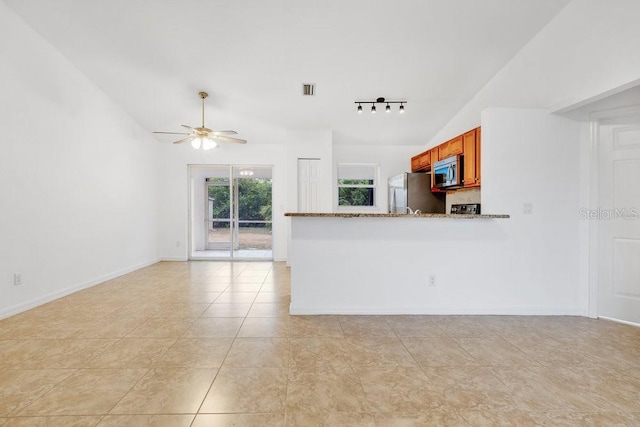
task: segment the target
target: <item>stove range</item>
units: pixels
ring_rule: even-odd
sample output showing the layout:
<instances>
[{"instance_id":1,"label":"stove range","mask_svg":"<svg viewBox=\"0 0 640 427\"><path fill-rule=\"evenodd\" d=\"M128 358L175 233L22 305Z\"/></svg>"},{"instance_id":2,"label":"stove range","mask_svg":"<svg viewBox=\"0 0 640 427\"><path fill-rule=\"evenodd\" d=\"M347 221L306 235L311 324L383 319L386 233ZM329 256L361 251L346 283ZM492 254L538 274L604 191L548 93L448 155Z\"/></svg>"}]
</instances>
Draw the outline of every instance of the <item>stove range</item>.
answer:
<instances>
[{"instance_id":1,"label":"stove range","mask_svg":"<svg viewBox=\"0 0 640 427\"><path fill-rule=\"evenodd\" d=\"M451 204L451 214L481 214L481 206L478 202L477 204Z\"/></svg>"}]
</instances>

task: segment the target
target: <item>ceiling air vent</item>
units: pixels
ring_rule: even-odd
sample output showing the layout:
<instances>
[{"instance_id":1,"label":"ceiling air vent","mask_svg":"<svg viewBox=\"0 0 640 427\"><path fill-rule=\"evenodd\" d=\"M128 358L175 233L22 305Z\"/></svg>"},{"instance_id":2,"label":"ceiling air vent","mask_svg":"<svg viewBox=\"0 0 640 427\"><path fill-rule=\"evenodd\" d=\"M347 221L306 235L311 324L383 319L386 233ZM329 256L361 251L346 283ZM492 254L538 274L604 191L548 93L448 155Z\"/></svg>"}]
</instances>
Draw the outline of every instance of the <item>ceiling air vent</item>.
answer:
<instances>
[{"instance_id":1,"label":"ceiling air vent","mask_svg":"<svg viewBox=\"0 0 640 427\"><path fill-rule=\"evenodd\" d=\"M303 83L302 86L303 92L302 90L303 96L314 96L315 94L315 84L309 83Z\"/></svg>"}]
</instances>

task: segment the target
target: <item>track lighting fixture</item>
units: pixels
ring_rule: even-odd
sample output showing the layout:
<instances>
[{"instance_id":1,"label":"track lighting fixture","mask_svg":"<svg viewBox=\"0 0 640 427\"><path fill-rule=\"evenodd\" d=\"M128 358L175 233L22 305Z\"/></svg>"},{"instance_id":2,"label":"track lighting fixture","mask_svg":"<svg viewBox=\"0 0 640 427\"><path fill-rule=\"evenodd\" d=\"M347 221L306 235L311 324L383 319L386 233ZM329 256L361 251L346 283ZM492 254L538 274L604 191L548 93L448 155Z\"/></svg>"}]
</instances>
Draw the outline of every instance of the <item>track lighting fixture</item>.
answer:
<instances>
[{"instance_id":1,"label":"track lighting fixture","mask_svg":"<svg viewBox=\"0 0 640 427\"><path fill-rule=\"evenodd\" d=\"M372 104L371 109L371 113L376 113L377 109L375 104L379 103L386 104L385 111L387 113L391 112L391 108L390 104L400 104L399 113L404 113L405 109L404 105L408 101L387 101L384 97L380 97L373 101L355 101L355 104L357 104L357 112L361 114L363 110L361 104Z\"/></svg>"}]
</instances>

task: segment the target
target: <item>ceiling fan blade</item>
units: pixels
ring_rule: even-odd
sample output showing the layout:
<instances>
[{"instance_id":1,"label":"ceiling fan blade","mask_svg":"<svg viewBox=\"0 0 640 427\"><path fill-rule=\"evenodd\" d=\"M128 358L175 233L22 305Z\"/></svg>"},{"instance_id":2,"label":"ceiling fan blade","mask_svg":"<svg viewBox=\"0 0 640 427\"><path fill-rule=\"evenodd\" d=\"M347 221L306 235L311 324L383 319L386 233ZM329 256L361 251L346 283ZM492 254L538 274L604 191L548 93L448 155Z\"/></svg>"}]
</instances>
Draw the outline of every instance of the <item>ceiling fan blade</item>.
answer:
<instances>
[{"instance_id":1,"label":"ceiling fan blade","mask_svg":"<svg viewBox=\"0 0 640 427\"><path fill-rule=\"evenodd\" d=\"M191 127L187 125L180 125L183 127L189 129L193 131L194 128Z\"/></svg>"},{"instance_id":2,"label":"ceiling fan blade","mask_svg":"<svg viewBox=\"0 0 640 427\"><path fill-rule=\"evenodd\" d=\"M219 140L222 141L236 143L242 144L246 144L247 142L246 140L235 138L219 135L214 135L214 138Z\"/></svg>"},{"instance_id":3,"label":"ceiling fan blade","mask_svg":"<svg viewBox=\"0 0 640 427\"><path fill-rule=\"evenodd\" d=\"M151 133L158 134L165 134L182 135L189 135L189 133L179 132L181 133L175 132L167 132L155 131Z\"/></svg>"},{"instance_id":4,"label":"ceiling fan blade","mask_svg":"<svg viewBox=\"0 0 640 427\"><path fill-rule=\"evenodd\" d=\"M188 137L177 141L172 142L174 143L172 144L180 144L185 142L189 142L195 138L191 136Z\"/></svg>"},{"instance_id":5,"label":"ceiling fan blade","mask_svg":"<svg viewBox=\"0 0 640 427\"><path fill-rule=\"evenodd\" d=\"M237 134L237 132L232 130L216 130L211 132L215 135L224 134Z\"/></svg>"}]
</instances>

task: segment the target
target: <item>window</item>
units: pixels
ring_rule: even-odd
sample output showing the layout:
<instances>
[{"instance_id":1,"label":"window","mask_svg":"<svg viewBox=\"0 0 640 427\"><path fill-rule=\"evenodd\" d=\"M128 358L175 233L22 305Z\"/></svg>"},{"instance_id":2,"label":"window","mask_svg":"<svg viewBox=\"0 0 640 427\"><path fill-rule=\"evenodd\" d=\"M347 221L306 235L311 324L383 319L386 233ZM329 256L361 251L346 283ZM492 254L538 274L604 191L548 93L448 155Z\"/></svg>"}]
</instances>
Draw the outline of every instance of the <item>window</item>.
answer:
<instances>
[{"instance_id":1,"label":"window","mask_svg":"<svg viewBox=\"0 0 640 427\"><path fill-rule=\"evenodd\" d=\"M373 164L337 164L337 171L338 206L342 207L353 206L375 206L375 195L377 176L377 165Z\"/></svg>"}]
</instances>

